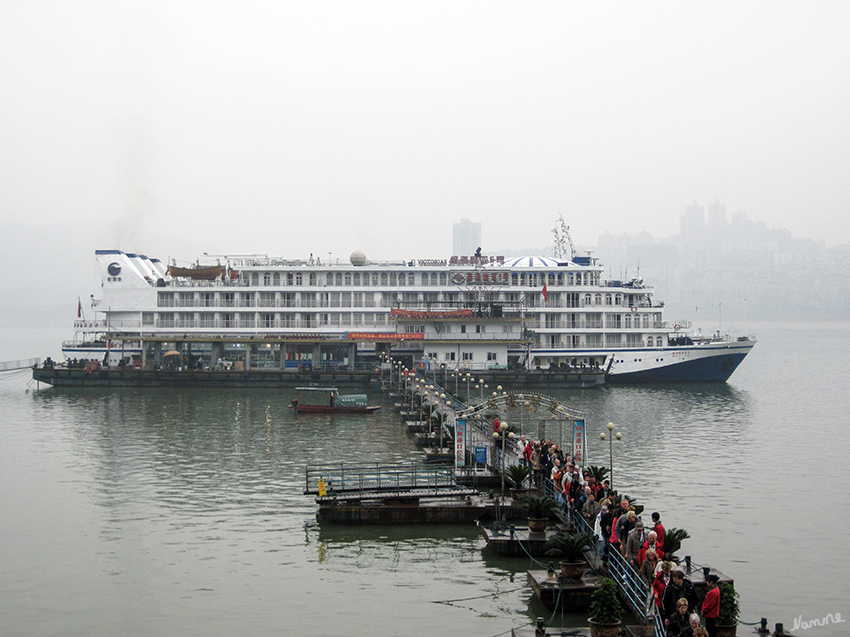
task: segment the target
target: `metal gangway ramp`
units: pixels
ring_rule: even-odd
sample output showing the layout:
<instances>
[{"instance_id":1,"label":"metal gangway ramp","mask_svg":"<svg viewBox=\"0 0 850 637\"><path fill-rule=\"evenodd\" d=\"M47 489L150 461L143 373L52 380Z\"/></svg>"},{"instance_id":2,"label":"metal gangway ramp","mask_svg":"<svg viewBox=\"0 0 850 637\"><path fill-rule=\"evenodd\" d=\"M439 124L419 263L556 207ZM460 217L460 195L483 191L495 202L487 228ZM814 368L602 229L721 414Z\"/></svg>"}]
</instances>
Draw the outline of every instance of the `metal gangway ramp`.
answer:
<instances>
[{"instance_id":1,"label":"metal gangway ramp","mask_svg":"<svg viewBox=\"0 0 850 637\"><path fill-rule=\"evenodd\" d=\"M32 358L28 359L18 360L12 361L0 362L0 372L10 371L14 371L36 367L40 364L40 358Z\"/></svg>"},{"instance_id":2,"label":"metal gangway ramp","mask_svg":"<svg viewBox=\"0 0 850 637\"><path fill-rule=\"evenodd\" d=\"M317 502L375 499L414 499L431 497L476 495L478 490L462 487L457 484L451 467L425 467L413 464L349 464L341 463L314 467L307 467L305 471L305 495L316 495Z\"/></svg>"}]
</instances>

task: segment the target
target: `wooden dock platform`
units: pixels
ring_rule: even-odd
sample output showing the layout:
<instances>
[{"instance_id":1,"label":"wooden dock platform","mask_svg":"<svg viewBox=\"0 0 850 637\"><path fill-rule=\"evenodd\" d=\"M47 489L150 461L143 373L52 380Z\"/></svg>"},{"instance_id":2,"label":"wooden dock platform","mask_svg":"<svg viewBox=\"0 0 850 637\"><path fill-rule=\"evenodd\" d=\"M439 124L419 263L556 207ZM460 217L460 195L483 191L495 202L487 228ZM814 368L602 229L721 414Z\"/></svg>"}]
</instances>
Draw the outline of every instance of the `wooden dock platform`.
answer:
<instances>
[{"instance_id":1,"label":"wooden dock platform","mask_svg":"<svg viewBox=\"0 0 850 637\"><path fill-rule=\"evenodd\" d=\"M489 548L502 555L514 557L525 557L529 556L540 557L545 557L544 545L561 530L554 523L544 532L531 532L527 526L517 526L511 531L509 524L507 529L496 530L482 525L481 531ZM513 512L508 510L506 516L509 520ZM550 558L557 564L559 558Z\"/></svg>"},{"instance_id":2,"label":"wooden dock platform","mask_svg":"<svg viewBox=\"0 0 850 637\"><path fill-rule=\"evenodd\" d=\"M473 523L487 511L487 504L485 499L475 495L450 496L444 494L436 497L405 497L365 499L356 500L330 499L319 502L318 518L322 521L340 524L464 524Z\"/></svg>"},{"instance_id":3,"label":"wooden dock platform","mask_svg":"<svg viewBox=\"0 0 850 637\"><path fill-rule=\"evenodd\" d=\"M592 595L600 586L603 576L586 571L581 580L566 580L559 578L560 572L556 569L554 576L550 577L549 572L542 570L527 570L527 581L542 603L549 609L563 608L564 612L575 613L586 612L590 604Z\"/></svg>"}]
</instances>

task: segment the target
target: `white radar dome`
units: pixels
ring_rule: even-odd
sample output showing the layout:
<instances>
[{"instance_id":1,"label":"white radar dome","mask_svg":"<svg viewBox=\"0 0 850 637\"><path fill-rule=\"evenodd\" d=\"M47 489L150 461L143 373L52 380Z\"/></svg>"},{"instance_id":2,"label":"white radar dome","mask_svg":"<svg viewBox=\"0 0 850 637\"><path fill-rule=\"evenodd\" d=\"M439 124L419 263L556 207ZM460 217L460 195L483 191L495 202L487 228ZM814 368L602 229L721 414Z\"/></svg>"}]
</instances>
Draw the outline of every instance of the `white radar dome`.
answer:
<instances>
[{"instance_id":1,"label":"white radar dome","mask_svg":"<svg viewBox=\"0 0 850 637\"><path fill-rule=\"evenodd\" d=\"M352 265L357 266L364 266L369 264L369 262L365 255L362 251L354 251L350 256L350 261Z\"/></svg>"}]
</instances>

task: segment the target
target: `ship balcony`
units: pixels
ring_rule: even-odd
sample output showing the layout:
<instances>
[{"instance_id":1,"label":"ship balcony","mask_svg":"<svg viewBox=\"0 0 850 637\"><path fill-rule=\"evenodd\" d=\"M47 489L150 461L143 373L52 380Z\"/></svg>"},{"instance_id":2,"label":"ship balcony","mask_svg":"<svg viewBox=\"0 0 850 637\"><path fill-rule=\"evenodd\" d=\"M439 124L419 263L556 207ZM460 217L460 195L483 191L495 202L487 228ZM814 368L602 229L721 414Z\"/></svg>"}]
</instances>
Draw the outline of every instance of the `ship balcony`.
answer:
<instances>
[{"instance_id":1,"label":"ship balcony","mask_svg":"<svg viewBox=\"0 0 850 637\"><path fill-rule=\"evenodd\" d=\"M486 333L464 333L456 332L444 333L424 332L424 341L435 342L439 341L448 342L524 342L530 340L525 338L522 333L502 333L496 332Z\"/></svg>"}]
</instances>

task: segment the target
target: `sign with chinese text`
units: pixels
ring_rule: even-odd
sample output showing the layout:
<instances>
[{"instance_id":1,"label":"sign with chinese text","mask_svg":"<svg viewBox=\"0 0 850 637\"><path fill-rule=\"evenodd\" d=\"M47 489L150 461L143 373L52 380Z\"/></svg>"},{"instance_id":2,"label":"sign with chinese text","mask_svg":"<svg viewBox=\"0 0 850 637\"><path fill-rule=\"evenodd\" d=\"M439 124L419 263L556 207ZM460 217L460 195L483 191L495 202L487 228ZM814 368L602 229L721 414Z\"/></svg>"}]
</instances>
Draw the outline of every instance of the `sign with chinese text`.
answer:
<instances>
[{"instance_id":1,"label":"sign with chinese text","mask_svg":"<svg viewBox=\"0 0 850 637\"><path fill-rule=\"evenodd\" d=\"M455 465L457 468L464 467L466 463L465 458L466 430L466 420L457 420L455 424Z\"/></svg>"},{"instance_id":2,"label":"sign with chinese text","mask_svg":"<svg viewBox=\"0 0 850 637\"><path fill-rule=\"evenodd\" d=\"M582 420L575 420L573 423L572 446L572 455L576 466L583 467L585 462L586 436L585 422Z\"/></svg>"}]
</instances>

